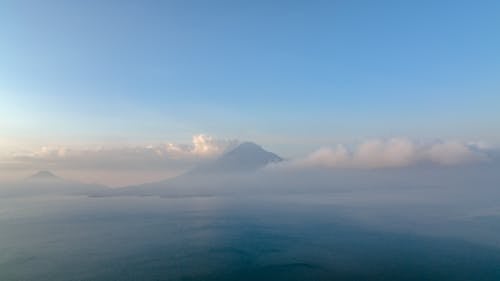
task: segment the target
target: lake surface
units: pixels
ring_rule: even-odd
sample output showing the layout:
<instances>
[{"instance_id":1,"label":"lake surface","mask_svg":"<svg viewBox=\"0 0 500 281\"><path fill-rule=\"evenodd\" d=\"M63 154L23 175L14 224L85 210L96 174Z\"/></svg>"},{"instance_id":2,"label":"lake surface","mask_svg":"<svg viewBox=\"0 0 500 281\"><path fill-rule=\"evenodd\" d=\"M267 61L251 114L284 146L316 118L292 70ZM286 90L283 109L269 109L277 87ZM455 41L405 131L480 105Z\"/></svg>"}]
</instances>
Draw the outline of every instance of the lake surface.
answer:
<instances>
[{"instance_id":1,"label":"lake surface","mask_svg":"<svg viewBox=\"0 0 500 281\"><path fill-rule=\"evenodd\" d=\"M346 208L330 203L333 199L324 196L296 197L276 197L263 198L253 197L208 197L174 198L137 197L101 198L73 197L0 199L0 280L35 280L40 281L79 280L441 280L500 280L500 249L493 245L477 243L451 235L426 235L408 230L394 231L394 227L378 227L353 219ZM399 224L393 219L390 224Z\"/></svg>"}]
</instances>

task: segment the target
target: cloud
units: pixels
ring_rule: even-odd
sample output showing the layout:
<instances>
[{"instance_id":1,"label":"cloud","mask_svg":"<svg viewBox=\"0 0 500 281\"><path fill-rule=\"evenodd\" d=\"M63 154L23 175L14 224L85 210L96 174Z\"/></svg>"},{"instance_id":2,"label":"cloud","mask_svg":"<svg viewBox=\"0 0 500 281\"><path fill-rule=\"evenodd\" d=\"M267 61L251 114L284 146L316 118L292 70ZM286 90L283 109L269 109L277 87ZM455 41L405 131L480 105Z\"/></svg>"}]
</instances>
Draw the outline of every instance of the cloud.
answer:
<instances>
[{"instance_id":1,"label":"cloud","mask_svg":"<svg viewBox=\"0 0 500 281\"><path fill-rule=\"evenodd\" d=\"M64 177L70 178L85 182L96 182L116 186L141 183L168 178L179 174L205 161L209 161L237 144L236 140L217 139L203 134L192 136L192 143L177 143L167 142L149 145L110 147L91 147L58 145L44 146L32 149L25 147L14 149L0 155L0 181L9 181L25 177L38 170L50 170Z\"/></svg>"},{"instance_id":2,"label":"cloud","mask_svg":"<svg viewBox=\"0 0 500 281\"><path fill-rule=\"evenodd\" d=\"M294 161L293 163L305 166L318 166L331 167L342 166L349 162L351 157L347 149L342 145L337 145L335 149L325 147L317 150L309 155L305 158Z\"/></svg>"},{"instance_id":3,"label":"cloud","mask_svg":"<svg viewBox=\"0 0 500 281\"><path fill-rule=\"evenodd\" d=\"M304 158L291 161L284 165L294 167L315 167L338 168L379 168L402 167L419 164L431 163L441 165L457 165L469 163L480 162L488 160L487 155L482 148L471 144L467 144L457 141L441 141L426 143L421 143L405 138L392 138L390 139L377 139L365 141L349 150L345 145L337 145L335 148L325 147L315 151Z\"/></svg>"},{"instance_id":4,"label":"cloud","mask_svg":"<svg viewBox=\"0 0 500 281\"><path fill-rule=\"evenodd\" d=\"M192 136L192 144L184 144L166 143L155 146L148 146L144 148L154 150L156 154L176 159L187 158L191 159L196 158L211 158L219 155L229 148L234 146L237 142L236 140L224 140L216 139L210 136L202 134Z\"/></svg>"},{"instance_id":5,"label":"cloud","mask_svg":"<svg viewBox=\"0 0 500 281\"><path fill-rule=\"evenodd\" d=\"M169 142L155 145L135 146L106 148L102 147L92 148L74 148L63 146L45 146L36 150L11 153L10 157L6 157L0 162L1 168L54 169L137 169L142 170L171 169L180 170L185 169L197 163L213 158L222 153L228 148L234 145L237 142L233 140L219 140L206 135L201 134L193 136L191 144L177 144Z\"/></svg>"},{"instance_id":6,"label":"cloud","mask_svg":"<svg viewBox=\"0 0 500 281\"><path fill-rule=\"evenodd\" d=\"M61 145L45 146L31 150L27 148L8 154L0 155L0 179L25 177L37 170L51 170L59 174L73 178L80 175L78 179L84 181L89 180L114 185L124 185L130 183L140 183L175 176L197 165L215 158L238 144L236 140L223 140L200 134L192 137L191 143L179 143L165 142L152 145L109 147L73 147ZM273 166L279 168L351 168L355 169L394 168L421 164L448 165L458 165L468 163L475 163L489 160L487 152L490 153L488 146L481 142L437 141L424 143L404 138L391 138L389 139L375 139L364 141L354 146L341 144L331 147L323 147L302 158L290 160Z\"/></svg>"},{"instance_id":7,"label":"cloud","mask_svg":"<svg viewBox=\"0 0 500 281\"><path fill-rule=\"evenodd\" d=\"M407 139L394 138L386 141L382 140L370 140L362 143L354 154L352 160L356 166L377 167L392 167L407 166L415 160L417 153L415 144Z\"/></svg>"},{"instance_id":8,"label":"cloud","mask_svg":"<svg viewBox=\"0 0 500 281\"><path fill-rule=\"evenodd\" d=\"M474 162L483 161L487 159L487 156L483 153L480 152L482 148L478 147L468 146L462 143L455 141L451 141L447 142L443 142L432 145L428 150L427 153L428 158L433 162L444 165L451 165Z\"/></svg>"},{"instance_id":9,"label":"cloud","mask_svg":"<svg viewBox=\"0 0 500 281\"><path fill-rule=\"evenodd\" d=\"M212 137L203 134L199 134L192 137L192 147L190 152L196 155L203 156L212 156L221 154L224 151L230 146L236 143L233 141L229 141L225 140L223 141L215 139Z\"/></svg>"}]
</instances>

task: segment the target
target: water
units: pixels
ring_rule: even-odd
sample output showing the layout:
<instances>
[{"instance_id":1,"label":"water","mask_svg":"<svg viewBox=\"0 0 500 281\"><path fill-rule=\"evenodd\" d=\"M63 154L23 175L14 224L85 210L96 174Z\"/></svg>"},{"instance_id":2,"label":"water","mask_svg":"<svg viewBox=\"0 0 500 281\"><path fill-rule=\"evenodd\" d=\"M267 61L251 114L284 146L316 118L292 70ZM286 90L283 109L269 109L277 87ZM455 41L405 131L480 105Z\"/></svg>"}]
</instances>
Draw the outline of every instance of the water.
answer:
<instances>
[{"instance_id":1,"label":"water","mask_svg":"<svg viewBox=\"0 0 500 281\"><path fill-rule=\"evenodd\" d=\"M441 280L500 280L500 250L494 246L482 245L451 237L436 237L403 232L387 231L358 223L345 215L345 210L334 204L327 204L329 199L274 198L240 197L158 198L150 197L110 198L59 197L60 198L4 199L0 200L0 280L35 280L40 281L79 280Z\"/></svg>"}]
</instances>

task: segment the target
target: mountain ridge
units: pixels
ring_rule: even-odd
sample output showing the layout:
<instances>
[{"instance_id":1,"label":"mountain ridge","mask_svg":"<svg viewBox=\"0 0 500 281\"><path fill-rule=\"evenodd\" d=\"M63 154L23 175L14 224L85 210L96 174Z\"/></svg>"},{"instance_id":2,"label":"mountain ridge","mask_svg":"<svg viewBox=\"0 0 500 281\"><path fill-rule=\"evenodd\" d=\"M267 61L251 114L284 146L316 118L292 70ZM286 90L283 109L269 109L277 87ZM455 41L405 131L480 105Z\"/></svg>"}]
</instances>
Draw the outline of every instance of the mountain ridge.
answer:
<instances>
[{"instance_id":1,"label":"mountain ridge","mask_svg":"<svg viewBox=\"0 0 500 281\"><path fill-rule=\"evenodd\" d=\"M45 170L41 170L28 177L27 180L47 180L58 181L62 181L63 179L57 176L53 173L51 171Z\"/></svg>"},{"instance_id":2,"label":"mountain ridge","mask_svg":"<svg viewBox=\"0 0 500 281\"><path fill-rule=\"evenodd\" d=\"M104 192L109 188L103 185L83 183L62 178L47 170L40 170L32 175L16 182L10 183L2 188L0 190L0 197L23 197L44 196L53 195L57 196L64 195L75 195L88 196L100 192Z\"/></svg>"},{"instance_id":3,"label":"mountain ridge","mask_svg":"<svg viewBox=\"0 0 500 281\"><path fill-rule=\"evenodd\" d=\"M238 181L243 177L257 171L269 164L283 161L284 159L277 155L264 149L259 145L252 142L242 142L234 148L228 151L213 161L202 164L176 177L155 182L132 186L128 186L110 191L106 194L98 194L95 196L108 196L119 195L132 196L136 195L145 196L151 195L170 196L181 196L189 194L202 194L212 187L230 182Z\"/></svg>"},{"instance_id":4,"label":"mountain ridge","mask_svg":"<svg viewBox=\"0 0 500 281\"><path fill-rule=\"evenodd\" d=\"M203 173L237 173L254 171L271 163L275 163L283 161L283 158L273 153L263 149L261 146L251 142L242 142L233 149L223 154L213 162L200 165L185 174L186 175L193 175Z\"/></svg>"}]
</instances>

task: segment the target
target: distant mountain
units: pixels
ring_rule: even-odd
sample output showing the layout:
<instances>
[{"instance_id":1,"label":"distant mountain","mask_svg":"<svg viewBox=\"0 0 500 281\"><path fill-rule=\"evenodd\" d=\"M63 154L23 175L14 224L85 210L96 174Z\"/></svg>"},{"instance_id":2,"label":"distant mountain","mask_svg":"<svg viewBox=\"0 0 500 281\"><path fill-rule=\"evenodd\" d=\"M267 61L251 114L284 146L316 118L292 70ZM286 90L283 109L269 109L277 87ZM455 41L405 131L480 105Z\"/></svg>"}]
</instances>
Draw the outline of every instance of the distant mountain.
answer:
<instances>
[{"instance_id":1,"label":"distant mountain","mask_svg":"<svg viewBox=\"0 0 500 281\"><path fill-rule=\"evenodd\" d=\"M27 178L27 180L34 181L40 181L38 180L45 181L60 181L64 180L58 177L50 171L42 170L43 171L39 171L31 176Z\"/></svg>"},{"instance_id":2,"label":"distant mountain","mask_svg":"<svg viewBox=\"0 0 500 281\"><path fill-rule=\"evenodd\" d=\"M265 150L260 146L251 142L243 142L235 148L225 153L214 161L202 164L194 168L186 173L174 178L152 183L110 190L96 195L97 196L127 195L132 196L136 195L141 196L149 195L170 196L178 196L202 194L209 194L211 189L223 186L232 186L239 183L242 178L264 167L269 164L283 161L283 159L274 153Z\"/></svg>"},{"instance_id":3,"label":"distant mountain","mask_svg":"<svg viewBox=\"0 0 500 281\"><path fill-rule=\"evenodd\" d=\"M284 160L274 153L265 150L260 146L251 142L242 143L232 150L224 154L213 162L208 163L198 166L186 174L190 176L197 174L216 173L237 173L254 171L271 163L276 163Z\"/></svg>"},{"instance_id":4,"label":"distant mountain","mask_svg":"<svg viewBox=\"0 0 500 281\"><path fill-rule=\"evenodd\" d=\"M49 171L38 171L38 172L23 180L0 187L0 197L39 196L79 195L91 195L97 192L102 192L108 189L107 187L101 185L80 183L79 182L67 180L59 177Z\"/></svg>"}]
</instances>

